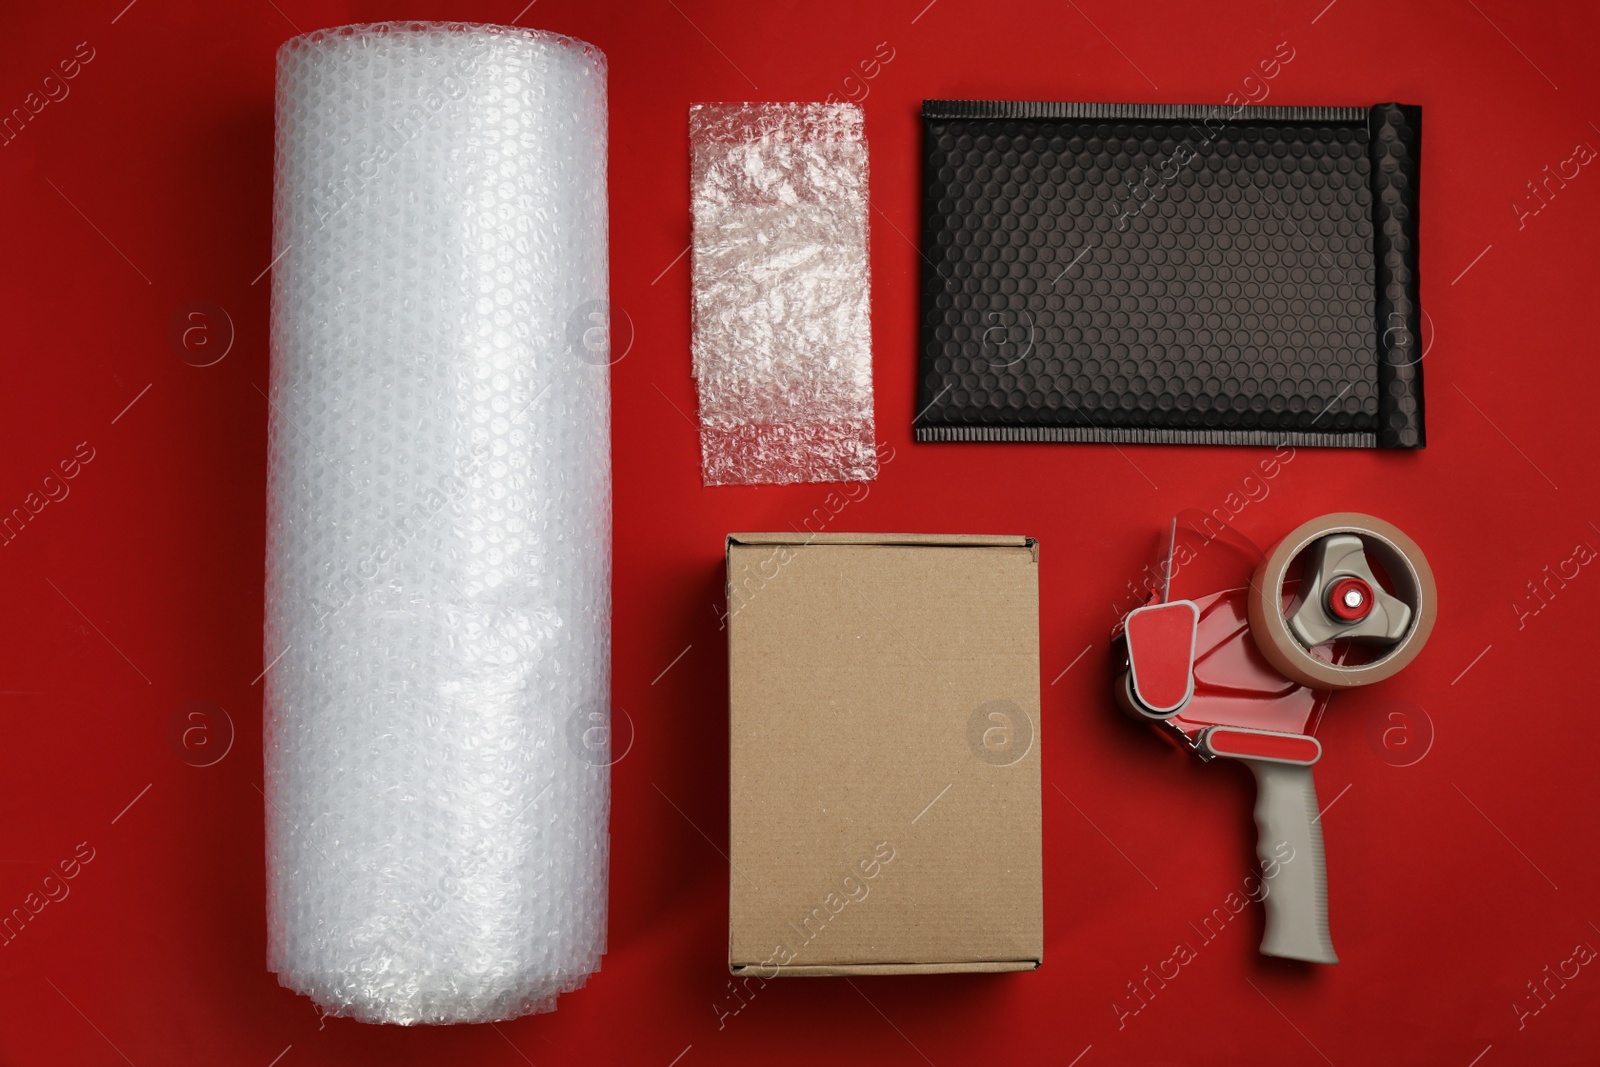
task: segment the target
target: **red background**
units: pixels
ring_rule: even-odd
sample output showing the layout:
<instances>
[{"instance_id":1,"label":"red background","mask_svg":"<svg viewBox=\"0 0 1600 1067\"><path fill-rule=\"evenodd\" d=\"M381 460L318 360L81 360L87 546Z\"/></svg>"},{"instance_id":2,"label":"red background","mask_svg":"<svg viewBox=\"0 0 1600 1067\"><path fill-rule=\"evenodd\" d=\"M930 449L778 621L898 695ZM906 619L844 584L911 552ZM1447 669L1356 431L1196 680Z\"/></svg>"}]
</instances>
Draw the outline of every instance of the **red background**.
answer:
<instances>
[{"instance_id":1,"label":"red background","mask_svg":"<svg viewBox=\"0 0 1600 1067\"><path fill-rule=\"evenodd\" d=\"M95 57L0 153L4 343L0 513L19 505L85 440L95 457L0 554L0 912L19 906L85 840L95 857L0 955L0 1062L9 1063L307 1063L794 1062L1240 1063L1593 1063L1600 1054L1600 966L1584 968L1520 1026L1513 1004L1582 942L1600 947L1592 681L1598 575L1590 567L1518 616L1527 583L1600 539L1592 440L1599 175L1585 168L1520 227L1511 203L1581 142L1600 147L1596 13L1490 0L1404 4L1371 0L1149 5L922 0L889 4L537 0L520 21L588 38L610 56L613 282L617 344L633 343L615 370L615 698L635 730L632 748L615 768L610 950L601 973L551 1014L498 1025L407 1030L327 1020L265 971L260 699L268 294L271 198L273 50L297 30L394 17L512 21L522 2L99 1L9 6L0 19L0 114L18 105L84 40ZM1444 604L1431 646L1392 683L1336 698L1319 732L1337 968L1260 958L1260 908L1250 908L1120 1029L1114 1004L1241 883L1253 863L1252 786L1242 769L1201 765L1113 713L1101 649L1117 602L1174 510L1224 506L1265 450L1143 446L912 445L920 101L924 96L1220 103L1286 40L1296 56L1269 84L1268 104L1421 103L1425 109L1421 274L1434 343L1426 362L1429 448L1417 454L1301 450L1234 523L1263 544L1326 510L1368 510L1399 524L1430 552ZM864 91L872 156L872 240L878 431L895 457L828 529L1015 532L1042 540L1046 964L1038 974L774 982L730 1016L726 946L725 647L717 624L723 534L801 525L828 487L701 488L689 362L686 107L691 101L815 99ZM227 358L202 369L179 360L167 338L174 315L197 299L221 305L237 331ZM170 732L190 701L220 704L238 735L219 763L191 767ZM863 80L881 41L894 58Z\"/></svg>"}]
</instances>

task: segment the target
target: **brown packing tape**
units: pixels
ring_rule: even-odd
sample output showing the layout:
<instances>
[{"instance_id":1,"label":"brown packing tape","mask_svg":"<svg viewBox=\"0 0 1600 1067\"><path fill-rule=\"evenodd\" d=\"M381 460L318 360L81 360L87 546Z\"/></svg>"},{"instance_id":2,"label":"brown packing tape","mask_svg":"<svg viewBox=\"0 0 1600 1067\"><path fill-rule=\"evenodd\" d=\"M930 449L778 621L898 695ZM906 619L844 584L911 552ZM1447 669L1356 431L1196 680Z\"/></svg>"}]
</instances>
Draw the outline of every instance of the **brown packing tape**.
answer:
<instances>
[{"instance_id":1,"label":"brown packing tape","mask_svg":"<svg viewBox=\"0 0 1600 1067\"><path fill-rule=\"evenodd\" d=\"M1021 536L860 534L810 536L791 534L732 534L727 546L730 695L730 968L755 976L1023 970L1042 960L1037 544Z\"/></svg>"},{"instance_id":2,"label":"brown packing tape","mask_svg":"<svg viewBox=\"0 0 1600 1067\"><path fill-rule=\"evenodd\" d=\"M1251 580L1248 608L1251 634L1261 653L1278 671L1299 684L1314 688L1333 689L1366 685L1391 677L1415 659L1427 641L1437 617L1437 585L1424 552L1410 537L1389 522L1360 512L1326 514L1302 524L1283 538L1259 564ZM1351 533L1363 537L1369 549L1401 587L1400 594L1415 610L1415 619L1405 636L1384 654L1371 662L1353 666L1338 665L1320 659L1290 632L1281 607L1284 579L1292 563L1318 539L1335 533Z\"/></svg>"}]
</instances>

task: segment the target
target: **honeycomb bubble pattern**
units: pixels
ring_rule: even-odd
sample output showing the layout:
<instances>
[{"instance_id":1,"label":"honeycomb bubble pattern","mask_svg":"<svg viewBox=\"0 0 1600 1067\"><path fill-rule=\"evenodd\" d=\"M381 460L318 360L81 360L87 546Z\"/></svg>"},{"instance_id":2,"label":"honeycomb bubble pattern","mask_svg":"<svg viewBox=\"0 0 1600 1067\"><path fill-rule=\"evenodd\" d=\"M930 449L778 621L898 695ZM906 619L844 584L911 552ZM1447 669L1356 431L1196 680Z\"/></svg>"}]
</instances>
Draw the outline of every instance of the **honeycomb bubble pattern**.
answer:
<instances>
[{"instance_id":1,"label":"honeycomb bubble pattern","mask_svg":"<svg viewBox=\"0 0 1600 1067\"><path fill-rule=\"evenodd\" d=\"M1045 105L930 100L925 105L924 292L917 434L920 440L1088 440L1376 446L1382 413L1375 280L1374 202L1367 110L1346 108L1223 109L1132 105Z\"/></svg>"},{"instance_id":2,"label":"honeycomb bubble pattern","mask_svg":"<svg viewBox=\"0 0 1600 1067\"><path fill-rule=\"evenodd\" d=\"M569 720L609 699L610 500L608 371L573 349L571 323L608 294L605 57L581 41L510 27L385 23L323 31L290 40L278 53L267 580L265 736L269 967L329 1013L389 1023L484 1022L547 1009L597 969L605 944L609 762L570 742Z\"/></svg>"},{"instance_id":3,"label":"honeycomb bubble pattern","mask_svg":"<svg viewBox=\"0 0 1600 1067\"><path fill-rule=\"evenodd\" d=\"M867 200L868 163L861 108L853 104L700 104L690 107L692 242L692 353L699 400L703 482L707 485L871 480L877 472L872 387Z\"/></svg>"},{"instance_id":4,"label":"honeycomb bubble pattern","mask_svg":"<svg viewBox=\"0 0 1600 1067\"><path fill-rule=\"evenodd\" d=\"M1377 317L1383 356L1380 368L1381 407L1380 446L1418 449L1425 446L1423 380L1424 347L1418 289L1419 186L1421 137L1421 107L1388 103L1373 108L1370 143L1375 200L1377 287Z\"/></svg>"}]
</instances>

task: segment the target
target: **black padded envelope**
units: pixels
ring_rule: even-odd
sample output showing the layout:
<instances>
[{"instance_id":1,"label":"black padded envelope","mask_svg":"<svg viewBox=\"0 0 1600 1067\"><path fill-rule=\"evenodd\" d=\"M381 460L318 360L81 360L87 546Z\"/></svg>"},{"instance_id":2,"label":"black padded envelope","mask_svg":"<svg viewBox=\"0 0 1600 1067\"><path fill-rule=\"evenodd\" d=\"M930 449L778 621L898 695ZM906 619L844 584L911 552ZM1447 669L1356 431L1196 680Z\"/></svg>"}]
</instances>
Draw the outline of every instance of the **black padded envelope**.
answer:
<instances>
[{"instance_id":1,"label":"black padded envelope","mask_svg":"<svg viewBox=\"0 0 1600 1067\"><path fill-rule=\"evenodd\" d=\"M1417 233L1421 111L1415 106L1255 108L964 101L924 102L923 269L917 441L1088 441L1417 448L1424 444Z\"/></svg>"}]
</instances>

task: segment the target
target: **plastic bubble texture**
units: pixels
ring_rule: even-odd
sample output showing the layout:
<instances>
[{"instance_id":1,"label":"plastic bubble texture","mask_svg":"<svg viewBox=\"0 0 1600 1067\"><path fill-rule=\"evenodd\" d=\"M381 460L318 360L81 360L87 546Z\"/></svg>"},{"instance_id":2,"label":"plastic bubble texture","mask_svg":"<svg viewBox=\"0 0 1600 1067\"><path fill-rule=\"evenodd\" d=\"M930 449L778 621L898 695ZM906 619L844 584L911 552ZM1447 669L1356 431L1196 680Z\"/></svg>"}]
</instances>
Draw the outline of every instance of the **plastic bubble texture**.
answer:
<instances>
[{"instance_id":1,"label":"plastic bubble texture","mask_svg":"<svg viewBox=\"0 0 1600 1067\"><path fill-rule=\"evenodd\" d=\"M557 995L583 985L605 948L609 758L587 728L609 693L609 371L578 338L608 296L605 57L581 41L510 27L381 24L322 31L288 41L278 58L267 572L265 737L269 963L282 982L333 1014L387 1023L488 1022L553 1008Z\"/></svg>"},{"instance_id":2,"label":"plastic bubble texture","mask_svg":"<svg viewBox=\"0 0 1600 1067\"><path fill-rule=\"evenodd\" d=\"M1425 444L1419 259L1420 107L1396 104L1356 107L1277 107L925 100L921 355L915 436L918 441L1056 441L1419 448Z\"/></svg>"},{"instance_id":3,"label":"plastic bubble texture","mask_svg":"<svg viewBox=\"0 0 1600 1067\"><path fill-rule=\"evenodd\" d=\"M876 477L867 242L867 157L862 110L855 104L701 104L690 108L692 247L693 362L699 397L703 482L708 485L870 480Z\"/></svg>"}]
</instances>

